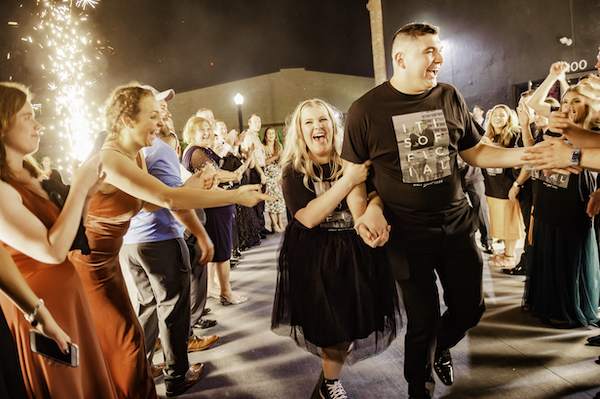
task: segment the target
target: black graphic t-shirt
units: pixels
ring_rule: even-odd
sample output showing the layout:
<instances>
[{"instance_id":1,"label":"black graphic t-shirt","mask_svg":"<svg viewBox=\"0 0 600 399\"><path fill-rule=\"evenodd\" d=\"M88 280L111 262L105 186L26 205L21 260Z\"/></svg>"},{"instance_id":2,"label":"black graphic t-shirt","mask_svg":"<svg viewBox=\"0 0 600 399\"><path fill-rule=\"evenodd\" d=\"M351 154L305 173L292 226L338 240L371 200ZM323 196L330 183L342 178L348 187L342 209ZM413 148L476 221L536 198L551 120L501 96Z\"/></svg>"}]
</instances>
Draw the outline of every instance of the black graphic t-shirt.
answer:
<instances>
[{"instance_id":1,"label":"black graphic t-shirt","mask_svg":"<svg viewBox=\"0 0 600 399\"><path fill-rule=\"evenodd\" d=\"M309 185L310 189L303 185L303 175L293 170L291 165L287 165L282 172L282 186L285 202L293 216L299 210L307 206L309 202L326 192L335 182L328 177L331 175L330 165L322 165L324 181L309 181ZM321 222L318 228L325 229L332 231L347 230L352 230L354 226L353 218L344 199L337 207L325 220Z\"/></svg>"},{"instance_id":2,"label":"black graphic t-shirt","mask_svg":"<svg viewBox=\"0 0 600 399\"><path fill-rule=\"evenodd\" d=\"M592 221L586 214L587 200L590 194L595 190L595 172L584 171L577 175L571 175L553 174L547 177L543 172L534 170L532 176L534 195L534 218L560 227L575 228L590 228Z\"/></svg>"},{"instance_id":3,"label":"black graphic t-shirt","mask_svg":"<svg viewBox=\"0 0 600 399\"><path fill-rule=\"evenodd\" d=\"M403 223L424 226L452 225L465 218L469 208L462 188L457 159L458 152L474 147L482 139L462 97L454 87L441 83L428 92L417 95L406 95L396 90L390 83L386 82L367 93L353 104L348 112L342 157L354 163L362 163L369 159L373 162L367 185L370 189L374 188L386 204L386 214Z\"/></svg>"},{"instance_id":4,"label":"black graphic t-shirt","mask_svg":"<svg viewBox=\"0 0 600 399\"><path fill-rule=\"evenodd\" d=\"M514 181L516 180L520 173L520 169L516 168L485 168L482 169L485 179L485 192L486 196L502 199L508 199L508 193L511 188ZM520 135L515 135L506 147L507 148L515 148L519 147L518 142Z\"/></svg>"}]
</instances>

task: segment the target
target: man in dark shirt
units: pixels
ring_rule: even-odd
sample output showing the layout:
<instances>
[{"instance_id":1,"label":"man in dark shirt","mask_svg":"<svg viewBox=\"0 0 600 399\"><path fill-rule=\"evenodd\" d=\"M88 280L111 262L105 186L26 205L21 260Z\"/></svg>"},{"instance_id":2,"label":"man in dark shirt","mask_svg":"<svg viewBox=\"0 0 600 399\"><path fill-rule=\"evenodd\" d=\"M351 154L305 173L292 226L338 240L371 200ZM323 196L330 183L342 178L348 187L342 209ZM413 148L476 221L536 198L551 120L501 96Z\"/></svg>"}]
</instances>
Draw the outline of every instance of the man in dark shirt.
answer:
<instances>
[{"instance_id":1,"label":"man in dark shirt","mask_svg":"<svg viewBox=\"0 0 600 399\"><path fill-rule=\"evenodd\" d=\"M436 372L445 385L453 383L452 361L449 350L464 337L467 330L477 324L484 310L482 287L482 258L474 240L476 215L469 206L462 189L457 159L458 153L470 165L482 167L511 167L521 164L522 149L504 149L480 143L480 136L463 98L453 86L437 83L437 75L443 62L437 28L430 25L413 23L400 29L393 40L392 51L394 73L391 79L367 93L353 104L348 113L342 157L350 162L361 163L371 159L372 167L367 183L355 187L348 197L348 204L353 214L357 231L368 245L384 245L377 241L380 234L385 234L389 222L391 230L387 247L393 272L401 288L408 319L408 328L405 340L405 376L409 384L409 395L413 398L431 398L434 386L431 369L433 357ZM441 281L448 310L441 317L435 273ZM372 207L365 213L368 190L370 200L379 195L384 204L384 208ZM431 129L434 134L418 134Z\"/></svg>"}]
</instances>

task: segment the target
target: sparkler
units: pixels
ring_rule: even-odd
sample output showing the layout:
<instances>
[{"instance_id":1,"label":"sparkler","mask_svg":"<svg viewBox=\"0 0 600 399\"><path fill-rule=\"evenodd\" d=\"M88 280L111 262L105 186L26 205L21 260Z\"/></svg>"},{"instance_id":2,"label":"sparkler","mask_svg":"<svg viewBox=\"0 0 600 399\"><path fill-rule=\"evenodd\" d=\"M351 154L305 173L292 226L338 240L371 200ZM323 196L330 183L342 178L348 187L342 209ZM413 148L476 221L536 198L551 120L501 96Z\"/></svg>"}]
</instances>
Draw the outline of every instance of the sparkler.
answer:
<instances>
[{"instance_id":1,"label":"sparkler","mask_svg":"<svg viewBox=\"0 0 600 399\"><path fill-rule=\"evenodd\" d=\"M50 112L55 111L57 126L46 126L50 133L57 135L60 152L63 156L54 160L65 177L70 178L74 162L85 159L92 147L95 133L99 132L102 128L98 107L90 101L91 89L95 82L93 75L95 63L99 57L95 50L90 31L86 31L87 15L71 5L73 0L36 0L39 19L33 27L34 32L22 39L32 44L30 51L40 55L42 75L48 81L46 88L51 95L46 104ZM86 5L95 8L99 0L77 0L75 5L85 10Z\"/></svg>"}]
</instances>

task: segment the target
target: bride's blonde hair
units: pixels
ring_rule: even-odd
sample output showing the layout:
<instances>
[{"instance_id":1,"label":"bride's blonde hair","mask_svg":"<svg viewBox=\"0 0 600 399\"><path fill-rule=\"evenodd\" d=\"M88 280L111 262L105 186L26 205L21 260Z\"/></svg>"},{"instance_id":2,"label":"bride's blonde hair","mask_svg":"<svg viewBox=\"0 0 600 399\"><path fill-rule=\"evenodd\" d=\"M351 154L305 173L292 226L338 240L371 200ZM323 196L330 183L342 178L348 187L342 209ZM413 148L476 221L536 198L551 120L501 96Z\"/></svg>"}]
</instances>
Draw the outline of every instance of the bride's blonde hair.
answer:
<instances>
[{"instance_id":1,"label":"bride's blonde hair","mask_svg":"<svg viewBox=\"0 0 600 399\"><path fill-rule=\"evenodd\" d=\"M331 170L331 179L336 180L342 176L343 162L340 156L343 133L343 129L338 116L342 114L329 104L322 100L318 99L312 99L301 102L287 120L284 141L284 149L281 160L282 167L284 168L290 163L293 170L303 175L303 182L305 186L310 189L309 184L309 180L318 181L324 181L322 166L317 164L309 157L308 148L302 133L302 115L305 110L312 107L319 107L326 111L332 123L332 143L329 163ZM318 173L315 170L315 165Z\"/></svg>"}]
</instances>

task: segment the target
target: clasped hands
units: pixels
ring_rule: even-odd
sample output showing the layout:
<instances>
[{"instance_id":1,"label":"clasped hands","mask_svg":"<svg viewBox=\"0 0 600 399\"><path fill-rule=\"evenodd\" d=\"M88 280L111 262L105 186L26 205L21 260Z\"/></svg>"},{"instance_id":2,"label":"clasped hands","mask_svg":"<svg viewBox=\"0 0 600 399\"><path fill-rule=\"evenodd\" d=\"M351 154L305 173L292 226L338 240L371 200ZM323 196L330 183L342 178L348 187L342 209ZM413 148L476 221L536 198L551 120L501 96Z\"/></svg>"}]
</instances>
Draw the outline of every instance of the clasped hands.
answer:
<instances>
[{"instance_id":1,"label":"clasped hands","mask_svg":"<svg viewBox=\"0 0 600 399\"><path fill-rule=\"evenodd\" d=\"M573 146L566 142L565 135L557 138L548 136L544 136L544 141L539 143L532 147L525 148L525 155L521 159L527 165L531 165L536 170L543 170L546 175L557 173L568 175L569 174L578 174L584 169L580 166L572 166L570 160L570 155L574 148ZM556 112L552 114L562 114Z\"/></svg>"},{"instance_id":2,"label":"clasped hands","mask_svg":"<svg viewBox=\"0 0 600 399\"><path fill-rule=\"evenodd\" d=\"M387 243L389 239L389 233L391 228L380 209L375 207L371 208L368 207L364 214L355 220L355 229L357 233L363 240L366 244L373 248L380 247Z\"/></svg>"}]
</instances>

